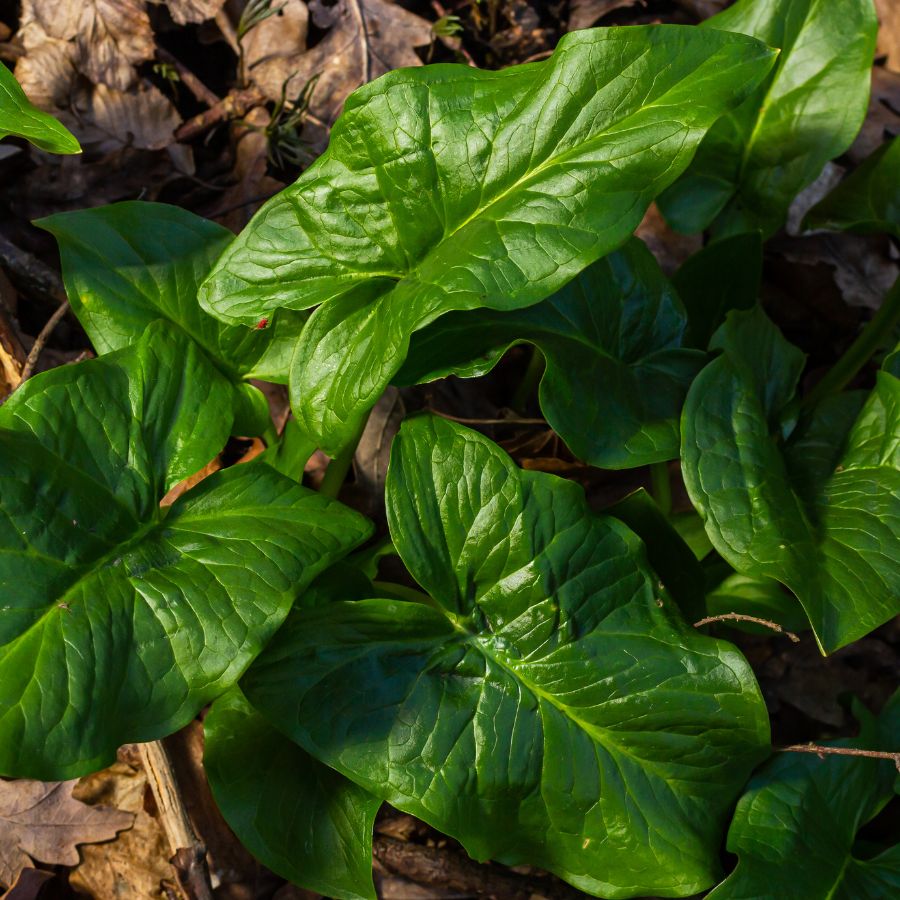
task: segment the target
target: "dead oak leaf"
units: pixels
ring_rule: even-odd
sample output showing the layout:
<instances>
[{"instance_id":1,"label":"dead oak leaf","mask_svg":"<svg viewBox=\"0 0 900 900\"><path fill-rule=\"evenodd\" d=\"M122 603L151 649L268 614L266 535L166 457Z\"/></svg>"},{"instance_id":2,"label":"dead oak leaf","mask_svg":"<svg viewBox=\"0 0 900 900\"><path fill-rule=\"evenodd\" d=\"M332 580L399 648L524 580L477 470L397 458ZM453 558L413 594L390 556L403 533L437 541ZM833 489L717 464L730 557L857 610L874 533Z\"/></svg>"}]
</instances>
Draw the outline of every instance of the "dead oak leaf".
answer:
<instances>
[{"instance_id":1,"label":"dead oak leaf","mask_svg":"<svg viewBox=\"0 0 900 900\"><path fill-rule=\"evenodd\" d=\"M76 49L76 67L95 84L103 84L119 90L127 90L136 80L135 65L153 58L155 45L149 18L143 0L83 0L77 3L70 0L23 0L21 23L23 29L35 22L48 37L72 43Z\"/></svg>"},{"instance_id":2,"label":"dead oak leaf","mask_svg":"<svg viewBox=\"0 0 900 900\"><path fill-rule=\"evenodd\" d=\"M214 18L224 5L225 0L150 0L157 4L163 4L167 7L172 18L177 24L196 24Z\"/></svg>"},{"instance_id":3,"label":"dead oak leaf","mask_svg":"<svg viewBox=\"0 0 900 900\"><path fill-rule=\"evenodd\" d=\"M74 799L71 792L78 780L63 782L43 782L27 780L0 781L0 884L11 885L22 870L33 866L32 859L49 864L76 865L79 861L78 844L95 843L112 839L118 832L132 827L134 816L109 807L91 806Z\"/></svg>"},{"instance_id":4,"label":"dead oak leaf","mask_svg":"<svg viewBox=\"0 0 900 900\"><path fill-rule=\"evenodd\" d=\"M361 85L395 68L422 65L414 48L429 45L432 40L431 22L387 0L340 0L331 8L320 0L310 0L309 9L315 26L329 29L324 38L308 51L295 56L272 58L261 63L252 70L253 81L273 100L281 99L283 86L287 83L287 96L297 96L308 81L318 74L319 80L311 98L310 111L318 119L330 125L341 111L347 95Z\"/></svg>"}]
</instances>

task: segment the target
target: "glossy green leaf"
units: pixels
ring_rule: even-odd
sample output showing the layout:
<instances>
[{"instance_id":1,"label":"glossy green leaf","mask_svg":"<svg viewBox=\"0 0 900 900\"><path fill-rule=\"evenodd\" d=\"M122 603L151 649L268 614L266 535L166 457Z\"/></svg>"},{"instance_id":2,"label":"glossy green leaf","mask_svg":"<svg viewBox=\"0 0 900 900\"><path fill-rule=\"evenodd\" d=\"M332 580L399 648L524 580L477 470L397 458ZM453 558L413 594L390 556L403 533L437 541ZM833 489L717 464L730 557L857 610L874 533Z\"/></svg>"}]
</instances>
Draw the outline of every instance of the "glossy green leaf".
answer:
<instances>
[{"instance_id":1,"label":"glossy green leaf","mask_svg":"<svg viewBox=\"0 0 900 900\"><path fill-rule=\"evenodd\" d=\"M804 224L807 228L851 231L861 233L889 233L900 239L900 136L882 145L807 214Z\"/></svg>"},{"instance_id":2,"label":"glossy green leaf","mask_svg":"<svg viewBox=\"0 0 900 900\"><path fill-rule=\"evenodd\" d=\"M247 701L236 687L217 700L204 721L205 746L204 766L217 805L242 844L271 870L298 885L327 896L352 900L375 897L372 875L372 828L381 801L343 776L319 762L269 724Z\"/></svg>"},{"instance_id":3,"label":"glossy green leaf","mask_svg":"<svg viewBox=\"0 0 900 900\"><path fill-rule=\"evenodd\" d=\"M298 309L323 304L311 317L298 346L291 373L292 405L302 425L333 456L360 432L365 416L403 362L412 333L452 310L524 308L549 296L589 264L622 244L639 222L650 201L685 168L704 133L721 114L746 98L773 65L773 51L746 37L674 26L585 30L564 36L551 60L490 72L452 64L393 71L353 93L332 132L329 148L294 184L266 204L223 256L201 293L201 303L223 319L251 324L279 307Z\"/></svg>"},{"instance_id":4,"label":"glossy green leaf","mask_svg":"<svg viewBox=\"0 0 900 900\"><path fill-rule=\"evenodd\" d=\"M673 277L673 283L687 311L688 327L685 339L685 345L706 349L713 334L723 322L727 312L733 309L749 309L759 301L763 259L761 234L757 231L739 234L713 241L697 253L687 259Z\"/></svg>"},{"instance_id":5,"label":"glossy green leaf","mask_svg":"<svg viewBox=\"0 0 900 900\"><path fill-rule=\"evenodd\" d=\"M449 374L477 376L490 370L514 342L528 341L540 348L547 362L540 388L540 406L548 422L579 458L604 469L633 467L678 457L679 441L678 419L690 383L704 362L704 354L681 347L686 321L683 306L649 250L635 238L622 249L588 267L550 298L528 308L506 312L486 309L447 314L414 336L405 365L397 379L398 383L425 382Z\"/></svg>"},{"instance_id":6,"label":"glossy green leaf","mask_svg":"<svg viewBox=\"0 0 900 900\"><path fill-rule=\"evenodd\" d=\"M75 137L59 121L31 104L13 74L0 62L0 139L7 136L23 137L39 148L53 153L66 154L81 153L81 148Z\"/></svg>"},{"instance_id":7,"label":"glossy green leaf","mask_svg":"<svg viewBox=\"0 0 900 900\"><path fill-rule=\"evenodd\" d=\"M842 154L851 144L863 122L868 106L870 76L878 25L872 0L740 0L699 27L751 35L782 51L773 73L744 104L720 119L707 134L686 174L658 199L662 212L676 229L694 233L710 226L719 235L761 230L767 237L783 225L792 199L817 178L826 162Z\"/></svg>"},{"instance_id":8,"label":"glossy green leaf","mask_svg":"<svg viewBox=\"0 0 900 900\"><path fill-rule=\"evenodd\" d=\"M766 712L751 670L734 647L699 635L685 624L646 561L643 545L622 522L590 513L580 486L545 474L518 470L506 454L480 434L441 419L422 417L405 422L393 444L387 491L388 518L395 545L409 571L434 600L434 606L384 599L334 603L291 618L241 682L252 704L310 752L366 789L460 840L473 857L542 866L584 889L610 898L643 894L690 895L716 879L719 841L731 805L752 767L766 754L769 734Z\"/></svg>"},{"instance_id":9,"label":"glossy green leaf","mask_svg":"<svg viewBox=\"0 0 900 900\"><path fill-rule=\"evenodd\" d=\"M854 844L859 828L874 817L892 797L897 771L891 760L785 752L776 756L752 779L738 805L728 836L728 851L739 855L739 865L729 878L708 895L708 900L759 900L777 895L782 900L887 900L900 895L900 842L867 859L856 854ZM895 694L877 721L866 713L858 739L827 742L830 746L896 751L900 744L900 694Z\"/></svg>"},{"instance_id":10,"label":"glossy green leaf","mask_svg":"<svg viewBox=\"0 0 900 900\"><path fill-rule=\"evenodd\" d=\"M227 325L203 311L196 300L199 287L234 236L227 229L174 205L134 201L51 215L35 223L57 237L66 289L73 309L98 353L102 354L135 344L149 324L160 317L182 330L202 347L216 366L232 380L255 378L286 383L291 354L306 316L284 310L264 329Z\"/></svg>"},{"instance_id":11,"label":"glossy green leaf","mask_svg":"<svg viewBox=\"0 0 900 900\"><path fill-rule=\"evenodd\" d=\"M605 510L607 514L613 516L626 524L644 542L649 563L678 605L687 621L693 623L705 615L705 577L699 562L692 550L646 490L641 488Z\"/></svg>"},{"instance_id":12,"label":"glossy green leaf","mask_svg":"<svg viewBox=\"0 0 900 900\"><path fill-rule=\"evenodd\" d=\"M900 611L900 571L895 552L900 533L900 381L886 372L879 373L876 386L861 407L861 396L855 392L824 400L784 441L782 417L793 397L805 360L759 309L731 314L712 342L723 353L700 373L689 391L682 422L682 459L684 480L691 500L705 520L709 538L720 554L741 574L774 578L786 585L800 599L824 653L832 651L864 635Z\"/></svg>"},{"instance_id":13,"label":"glossy green leaf","mask_svg":"<svg viewBox=\"0 0 900 900\"><path fill-rule=\"evenodd\" d=\"M287 480L264 464L241 465L209 477L166 510L158 502L173 485L200 469L223 447L230 429L231 388L194 342L158 321L134 347L31 378L0 407L0 713L0 774L45 779L71 778L108 765L122 743L156 739L186 724L206 703L232 685L285 617L295 594L319 572L365 538L371 528L360 516Z\"/></svg>"}]
</instances>

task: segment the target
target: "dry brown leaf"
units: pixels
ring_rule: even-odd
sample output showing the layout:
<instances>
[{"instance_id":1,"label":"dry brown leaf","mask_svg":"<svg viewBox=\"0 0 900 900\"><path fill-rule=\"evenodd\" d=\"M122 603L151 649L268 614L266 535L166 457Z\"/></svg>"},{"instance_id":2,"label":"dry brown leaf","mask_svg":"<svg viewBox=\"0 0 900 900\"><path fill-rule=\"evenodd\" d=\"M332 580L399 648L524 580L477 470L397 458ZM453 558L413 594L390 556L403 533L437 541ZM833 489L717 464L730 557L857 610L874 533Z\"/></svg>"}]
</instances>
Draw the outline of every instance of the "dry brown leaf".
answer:
<instances>
[{"instance_id":1,"label":"dry brown leaf","mask_svg":"<svg viewBox=\"0 0 900 900\"><path fill-rule=\"evenodd\" d=\"M136 80L135 65L153 58L155 45L149 19L144 6L144 0L52 0L23 0L22 19L23 29L35 22L51 38L74 43L76 50L76 64L79 70L94 83L102 83L120 90L127 90Z\"/></svg>"},{"instance_id":2,"label":"dry brown leaf","mask_svg":"<svg viewBox=\"0 0 900 900\"><path fill-rule=\"evenodd\" d=\"M132 747L120 749L120 761L108 768L81 779L74 793L78 798L91 803L104 803L134 814L134 827L120 835L116 841L100 846L85 846L81 853L82 861L70 874L69 883L79 891L99 900L118 898L125 900L161 897L160 882L173 876L168 860L171 852L160 823L143 807L148 778L136 759L132 765L125 761Z\"/></svg>"},{"instance_id":3,"label":"dry brown leaf","mask_svg":"<svg viewBox=\"0 0 900 900\"><path fill-rule=\"evenodd\" d=\"M174 21L179 24L199 23L214 18L224 5L225 0L150 0L156 4L165 3Z\"/></svg>"},{"instance_id":4,"label":"dry brown leaf","mask_svg":"<svg viewBox=\"0 0 900 900\"><path fill-rule=\"evenodd\" d=\"M900 74L876 65L872 71L872 87L867 117L859 134L848 152L848 156L856 165L881 146L883 142L900 133Z\"/></svg>"},{"instance_id":5,"label":"dry brown leaf","mask_svg":"<svg viewBox=\"0 0 900 900\"><path fill-rule=\"evenodd\" d=\"M885 55L887 67L900 72L900 3L896 0L875 0L880 24L878 36L878 55Z\"/></svg>"},{"instance_id":6,"label":"dry brown leaf","mask_svg":"<svg viewBox=\"0 0 900 900\"><path fill-rule=\"evenodd\" d=\"M591 27L603 16L617 9L635 5L640 2L644 6L644 0L571 0L567 31L573 31Z\"/></svg>"},{"instance_id":7,"label":"dry brown leaf","mask_svg":"<svg viewBox=\"0 0 900 900\"><path fill-rule=\"evenodd\" d=\"M398 389L390 385L371 411L353 458L357 489L363 492L363 500L370 515L374 515L381 505L390 454L390 446L406 413L405 405Z\"/></svg>"},{"instance_id":8,"label":"dry brown leaf","mask_svg":"<svg viewBox=\"0 0 900 900\"><path fill-rule=\"evenodd\" d=\"M111 148L117 145L133 146L140 149L157 150L167 148L173 141L173 132L181 122L181 118L170 100L150 82L142 82L128 92L119 91L101 84L96 86L90 95L84 117L111 142Z\"/></svg>"},{"instance_id":9,"label":"dry brown leaf","mask_svg":"<svg viewBox=\"0 0 900 900\"><path fill-rule=\"evenodd\" d=\"M330 8L321 0L310 0L309 7L315 26L329 29L325 37L307 52L292 56L281 56L259 63L252 71L253 80L272 99L279 100L286 82L288 96L297 96L307 82L316 75L320 76L311 100L310 111L319 120L331 125L340 112L347 95L359 86L397 67L421 65L421 61L414 49L432 43L431 23L388 0L340 0Z\"/></svg>"},{"instance_id":10,"label":"dry brown leaf","mask_svg":"<svg viewBox=\"0 0 900 900\"><path fill-rule=\"evenodd\" d=\"M32 868L23 870L7 893L3 894L2 900L36 900L44 893L44 889L48 881L52 881L55 876L51 872Z\"/></svg>"},{"instance_id":11,"label":"dry brown leaf","mask_svg":"<svg viewBox=\"0 0 900 900\"><path fill-rule=\"evenodd\" d=\"M251 77L256 78L255 68L261 64L276 59L294 59L306 52L309 14L305 0L279 0L285 4L277 13L264 20L249 31L242 40L246 68Z\"/></svg>"},{"instance_id":12,"label":"dry brown leaf","mask_svg":"<svg viewBox=\"0 0 900 900\"><path fill-rule=\"evenodd\" d=\"M11 885L22 870L33 865L32 859L51 864L76 865L79 861L77 845L111 840L119 832L132 827L134 815L109 807L90 806L72 798L72 790L77 781L47 783L28 780L0 781L0 884Z\"/></svg>"}]
</instances>

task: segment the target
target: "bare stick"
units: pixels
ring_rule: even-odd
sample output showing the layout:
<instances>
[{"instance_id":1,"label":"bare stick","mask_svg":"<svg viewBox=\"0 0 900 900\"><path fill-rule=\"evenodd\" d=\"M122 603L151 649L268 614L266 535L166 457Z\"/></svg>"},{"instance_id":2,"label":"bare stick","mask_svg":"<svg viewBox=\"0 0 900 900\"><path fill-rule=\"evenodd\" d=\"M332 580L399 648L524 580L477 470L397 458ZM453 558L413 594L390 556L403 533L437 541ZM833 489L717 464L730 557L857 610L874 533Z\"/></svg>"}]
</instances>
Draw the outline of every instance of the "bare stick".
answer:
<instances>
[{"instance_id":1,"label":"bare stick","mask_svg":"<svg viewBox=\"0 0 900 900\"><path fill-rule=\"evenodd\" d=\"M168 51L161 47L157 47L156 54L161 61L175 67L180 79L197 100L211 107L219 103L221 98L211 90L189 69Z\"/></svg>"},{"instance_id":2,"label":"bare stick","mask_svg":"<svg viewBox=\"0 0 900 900\"><path fill-rule=\"evenodd\" d=\"M183 123L174 133L176 140L182 143L188 142L202 134L222 121L239 118L247 114L254 107L264 105L266 101L265 96L256 87L243 90L232 91L227 96L205 111Z\"/></svg>"},{"instance_id":3,"label":"bare stick","mask_svg":"<svg viewBox=\"0 0 900 900\"><path fill-rule=\"evenodd\" d=\"M463 424L478 425L537 425L548 426L546 420L537 418L523 418L513 417L500 419L496 418L483 419L458 417L438 410L431 407L426 407L426 411L443 418Z\"/></svg>"},{"instance_id":4,"label":"bare stick","mask_svg":"<svg viewBox=\"0 0 900 900\"><path fill-rule=\"evenodd\" d=\"M56 310L39 333L27 356L21 372L20 384L27 380L31 375L37 363L45 345L52 333L69 309L69 301L65 300Z\"/></svg>"},{"instance_id":5,"label":"bare stick","mask_svg":"<svg viewBox=\"0 0 900 900\"><path fill-rule=\"evenodd\" d=\"M13 281L24 285L30 295L49 304L57 305L65 300L66 296L62 281L58 273L33 255L23 250L0 235L0 263L9 273Z\"/></svg>"},{"instance_id":6,"label":"bare stick","mask_svg":"<svg viewBox=\"0 0 900 900\"><path fill-rule=\"evenodd\" d=\"M812 743L773 748L778 752L792 752L813 753L823 758L827 755L834 755L891 760L900 772L900 752L881 751L820 745Z\"/></svg>"},{"instance_id":7,"label":"bare stick","mask_svg":"<svg viewBox=\"0 0 900 900\"><path fill-rule=\"evenodd\" d=\"M770 629L778 633L786 635L793 643L799 643L800 639L796 634L785 629L777 623L759 617L731 612L724 614L703 618L694 624L694 627L699 627L713 623L729 620L750 622Z\"/></svg>"},{"instance_id":8,"label":"bare stick","mask_svg":"<svg viewBox=\"0 0 900 900\"><path fill-rule=\"evenodd\" d=\"M174 773L167 753L161 741L153 741L137 745L158 808L161 824L169 843L172 854L170 861L175 869L178 885L188 900L214 900L206 858L206 849L195 834L181 799Z\"/></svg>"}]
</instances>

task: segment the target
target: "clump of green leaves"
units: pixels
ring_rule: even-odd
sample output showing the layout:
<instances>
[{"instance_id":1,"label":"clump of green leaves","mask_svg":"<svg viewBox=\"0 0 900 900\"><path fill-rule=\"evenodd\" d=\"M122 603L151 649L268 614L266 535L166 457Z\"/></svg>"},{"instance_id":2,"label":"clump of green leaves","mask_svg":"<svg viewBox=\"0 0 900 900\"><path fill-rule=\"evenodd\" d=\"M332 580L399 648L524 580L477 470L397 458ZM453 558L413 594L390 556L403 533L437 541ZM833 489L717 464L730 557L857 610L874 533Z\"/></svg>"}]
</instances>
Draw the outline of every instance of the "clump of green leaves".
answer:
<instances>
[{"instance_id":1,"label":"clump of green leaves","mask_svg":"<svg viewBox=\"0 0 900 900\"><path fill-rule=\"evenodd\" d=\"M863 117L876 25L870 0L825 3L742 0L701 27L603 28L567 36L549 61L492 73L447 64L389 73L350 97L326 153L235 237L212 223L162 204L129 203L49 217L39 224L58 238L69 299L100 357L32 378L0 410L0 775L71 778L110 762L120 742L158 738L184 725L208 702L206 764L214 795L236 834L267 866L303 886L339 898L372 898L372 825L384 801L457 838L474 858L541 866L598 897L690 896L721 881L721 840L741 859L711 897L763 896L777 882L792 896L886 896L896 885L896 846L860 855L855 834L891 797L890 762L771 753L768 716L752 671L738 649L693 627L705 613L752 613L786 629L809 625L823 653L859 639L900 611L900 356L889 353L869 390L844 390L875 352L892 348L900 313L900 285L837 366L809 393L800 389L805 360L758 305L764 240L779 227L794 196L849 145ZM661 503L641 490L598 515L573 482L521 469L484 435L431 415L409 419L393 442L385 499L390 542L358 551L374 526L345 506L297 483L314 448L340 455L326 490L336 491L363 423L387 384L484 375L519 342L533 344L547 360L538 398L546 419L582 461L608 469L653 465ZM899 233L896 141L876 153L808 214L811 227ZM675 225L713 238L669 280L632 232L654 197ZM232 433L262 435L269 447L259 460L211 475L168 507L163 495L218 456ZM0 129L64 150L65 135L10 90ZM877 721L860 709L862 734L843 748L897 749L896 696ZM294 418L276 434L257 379L290 384ZM666 462L679 459L693 511L670 515ZM376 580L381 554L399 555L397 582ZM243 32L277 8L248 3ZM304 97L275 119L295 133Z\"/></svg>"}]
</instances>

